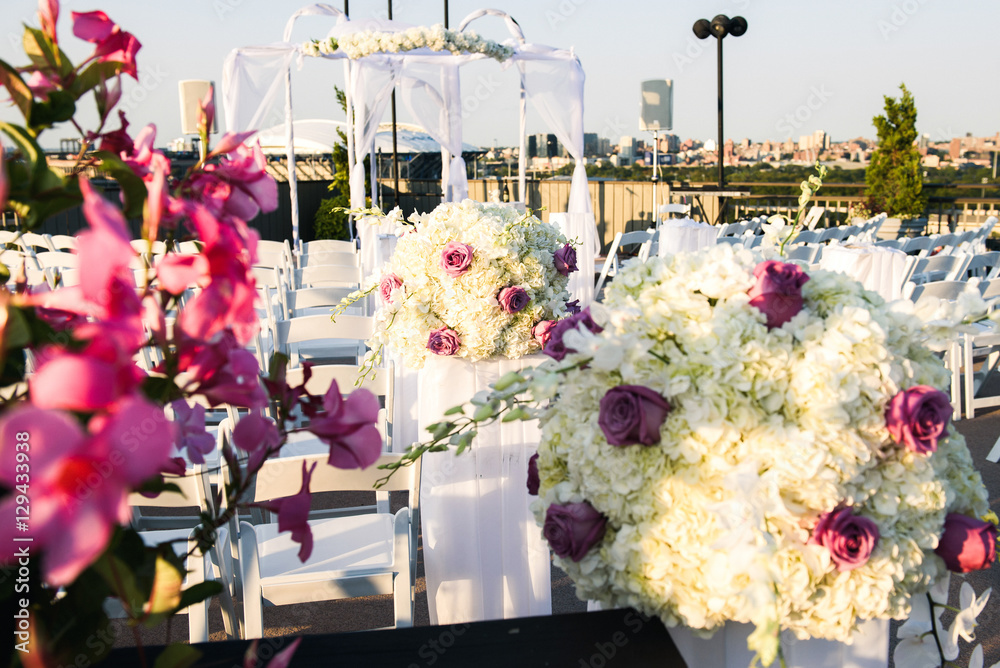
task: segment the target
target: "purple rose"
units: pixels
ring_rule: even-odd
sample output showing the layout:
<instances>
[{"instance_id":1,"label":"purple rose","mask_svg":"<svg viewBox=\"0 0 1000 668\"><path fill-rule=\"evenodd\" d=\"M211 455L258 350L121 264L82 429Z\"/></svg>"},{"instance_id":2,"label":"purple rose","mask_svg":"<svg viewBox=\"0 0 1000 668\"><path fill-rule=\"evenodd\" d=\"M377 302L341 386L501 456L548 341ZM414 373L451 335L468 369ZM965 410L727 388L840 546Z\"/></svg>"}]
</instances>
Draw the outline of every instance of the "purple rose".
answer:
<instances>
[{"instance_id":1,"label":"purple rose","mask_svg":"<svg viewBox=\"0 0 1000 668\"><path fill-rule=\"evenodd\" d=\"M470 245L455 241L449 241L445 246L441 255L440 266L450 277L454 278L460 276L468 271L473 261L474 250Z\"/></svg>"},{"instance_id":2,"label":"purple rose","mask_svg":"<svg viewBox=\"0 0 1000 668\"><path fill-rule=\"evenodd\" d=\"M497 295L497 299L502 310L509 314L517 313L524 309L531 300L528 294L523 288L516 286L503 288Z\"/></svg>"},{"instance_id":3,"label":"purple rose","mask_svg":"<svg viewBox=\"0 0 1000 668\"><path fill-rule=\"evenodd\" d=\"M543 528L543 534L555 554L578 562L586 555L588 551L604 537L607 519L587 502L564 504L551 504L547 510Z\"/></svg>"},{"instance_id":4,"label":"purple rose","mask_svg":"<svg viewBox=\"0 0 1000 668\"><path fill-rule=\"evenodd\" d=\"M549 338L543 352L559 362L569 353L578 351L566 347L563 341L564 334L569 330L581 325L593 333L600 333L604 329L593 321L588 308L581 312L570 316L559 321L549 331Z\"/></svg>"},{"instance_id":5,"label":"purple rose","mask_svg":"<svg viewBox=\"0 0 1000 668\"><path fill-rule=\"evenodd\" d=\"M866 564L880 536L878 528L871 519L854 515L849 507L841 507L822 516L814 530L810 542L827 547L830 551L832 561L840 572L852 570Z\"/></svg>"},{"instance_id":6,"label":"purple rose","mask_svg":"<svg viewBox=\"0 0 1000 668\"><path fill-rule=\"evenodd\" d=\"M427 348L433 353L437 355L448 356L455 355L461 347L461 341L458 335L455 331L445 326L431 332L428 339Z\"/></svg>"},{"instance_id":7,"label":"purple rose","mask_svg":"<svg viewBox=\"0 0 1000 668\"><path fill-rule=\"evenodd\" d=\"M538 461L539 455L536 453L529 458L528 464L527 483L526 483L528 492L530 495L537 496L538 494L540 483L540 478L538 468Z\"/></svg>"},{"instance_id":8,"label":"purple rose","mask_svg":"<svg viewBox=\"0 0 1000 668\"><path fill-rule=\"evenodd\" d=\"M964 573L985 568L994 561L996 552L997 528L994 524L958 513L950 513L946 516L943 534L935 551L945 562L949 570Z\"/></svg>"},{"instance_id":9,"label":"purple rose","mask_svg":"<svg viewBox=\"0 0 1000 668\"><path fill-rule=\"evenodd\" d=\"M598 422L609 444L620 446L639 444L646 445L653 445L660 442L660 428L670 410L670 405L661 395L646 387L637 385L620 385L609 390L600 401Z\"/></svg>"},{"instance_id":10,"label":"purple rose","mask_svg":"<svg viewBox=\"0 0 1000 668\"><path fill-rule=\"evenodd\" d=\"M387 304L391 303L392 299L392 293L403 285L402 279L392 272L382 277L379 286L379 290L382 301Z\"/></svg>"},{"instance_id":11,"label":"purple rose","mask_svg":"<svg viewBox=\"0 0 1000 668\"><path fill-rule=\"evenodd\" d=\"M556 321L550 320L543 320L535 324L532 329L532 335L537 342L544 348L549 340L552 328L556 325Z\"/></svg>"},{"instance_id":12,"label":"purple rose","mask_svg":"<svg viewBox=\"0 0 1000 668\"><path fill-rule=\"evenodd\" d=\"M921 385L897 393L891 400L886 410L886 426L893 439L910 451L922 454L928 454L936 451L939 438L945 433L953 411L948 395L932 387Z\"/></svg>"},{"instance_id":13,"label":"purple rose","mask_svg":"<svg viewBox=\"0 0 1000 668\"><path fill-rule=\"evenodd\" d=\"M757 281L749 291L750 304L765 314L768 328L779 327L788 321L802 309L803 303L801 288L810 278L798 265L768 260L757 265L754 271L754 275Z\"/></svg>"},{"instance_id":14,"label":"purple rose","mask_svg":"<svg viewBox=\"0 0 1000 668\"><path fill-rule=\"evenodd\" d=\"M554 253L554 264L558 273L564 276L567 276L578 269L577 262L577 255L575 249L568 243Z\"/></svg>"},{"instance_id":15,"label":"purple rose","mask_svg":"<svg viewBox=\"0 0 1000 668\"><path fill-rule=\"evenodd\" d=\"M581 312L581 308L579 304L579 300L578 299L566 302L566 309L568 313L575 315Z\"/></svg>"}]
</instances>

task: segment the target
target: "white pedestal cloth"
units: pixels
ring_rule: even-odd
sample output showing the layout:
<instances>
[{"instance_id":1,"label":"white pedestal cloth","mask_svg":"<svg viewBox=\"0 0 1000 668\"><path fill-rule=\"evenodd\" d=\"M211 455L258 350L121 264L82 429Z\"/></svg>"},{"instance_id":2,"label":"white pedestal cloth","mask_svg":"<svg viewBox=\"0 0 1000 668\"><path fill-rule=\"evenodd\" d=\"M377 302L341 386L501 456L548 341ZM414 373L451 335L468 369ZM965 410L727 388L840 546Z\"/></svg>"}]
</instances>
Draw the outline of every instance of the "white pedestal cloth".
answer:
<instances>
[{"instance_id":1,"label":"white pedestal cloth","mask_svg":"<svg viewBox=\"0 0 1000 668\"><path fill-rule=\"evenodd\" d=\"M551 614L550 559L547 545L528 507L534 498L526 493L527 459L536 451L539 438L537 423L516 421L482 428L469 450L457 457L453 451L425 455L422 460L421 513L425 569L431 625ZM429 424L440 421L448 408L463 403L511 370L519 370L538 364L542 356L531 356L517 360L502 360L472 363L452 358L432 358L419 373L419 417L421 434Z\"/></svg>"},{"instance_id":2,"label":"white pedestal cloth","mask_svg":"<svg viewBox=\"0 0 1000 668\"><path fill-rule=\"evenodd\" d=\"M659 227L658 250L659 257L663 257L683 252L692 252L717 244L718 228L704 223L700 223L690 219L676 219L664 221Z\"/></svg>"},{"instance_id":3,"label":"white pedestal cloth","mask_svg":"<svg viewBox=\"0 0 1000 668\"><path fill-rule=\"evenodd\" d=\"M879 247L872 245L853 245L849 246L831 245L823 249L819 264L822 269L844 273L859 281L866 289L878 292L887 302L902 298L902 279L907 257L905 253L896 249Z\"/></svg>"},{"instance_id":4,"label":"white pedestal cloth","mask_svg":"<svg viewBox=\"0 0 1000 668\"><path fill-rule=\"evenodd\" d=\"M889 643L889 624L887 620L873 620L861 624L855 633L852 645L819 639L799 640L789 633L782 633L782 649L785 656L787 668L884 668L888 665ZM688 666L702 668L745 668L751 664L754 655L747 648L747 638L753 630L753 625L729 623L709 639L698 638L690 629L681 626L667 630Z\"/></svg>"}]
</instances>

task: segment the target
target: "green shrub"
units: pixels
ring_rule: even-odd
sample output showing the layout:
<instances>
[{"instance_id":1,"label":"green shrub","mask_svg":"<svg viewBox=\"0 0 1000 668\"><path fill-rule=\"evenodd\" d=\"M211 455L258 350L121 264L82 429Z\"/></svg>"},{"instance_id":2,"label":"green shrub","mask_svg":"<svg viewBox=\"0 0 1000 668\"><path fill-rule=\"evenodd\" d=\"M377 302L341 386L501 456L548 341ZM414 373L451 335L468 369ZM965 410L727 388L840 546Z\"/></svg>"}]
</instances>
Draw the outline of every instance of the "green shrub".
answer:
<instances>
[{"instance_id":1,"label":"green shrub","mask_svg":"<svg viewBox=\"0 0 1000 668\"><path fill-rule=\"evenodd\" d=\"M349 198L345 192L322 200L314 218L314 233L315 239L326 239L349 240L348 216L345 212L334 209L349 207Z\"/></svg>"}]
</instances>

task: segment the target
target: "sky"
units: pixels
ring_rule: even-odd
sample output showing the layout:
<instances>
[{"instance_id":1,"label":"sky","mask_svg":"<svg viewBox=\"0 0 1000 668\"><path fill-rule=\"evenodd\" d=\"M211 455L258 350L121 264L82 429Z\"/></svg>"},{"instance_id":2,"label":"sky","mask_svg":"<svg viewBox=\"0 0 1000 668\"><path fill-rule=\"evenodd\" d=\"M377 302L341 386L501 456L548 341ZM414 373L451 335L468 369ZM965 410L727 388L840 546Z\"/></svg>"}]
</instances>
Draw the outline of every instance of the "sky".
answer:
<instances>
[{"instance_id":1,"label":"sky","mask_svg":"<svg viewBox=\"0 0 1000 668\"><path fill-rule=\"evenodd\" d=\"M528 42L575 50L585 71L585 130L617 141L621 136L650 137L639 129L640 84L647 79L670 79L673 83L673 132L682 138L713 139L717 136L716 39L698 40L691 29L696 20L722 14L747 18L747 34L723 39L725 134L730 139L782 140L825 130L834 141L876 136L871 118L883 112L885 95L898 97L901 82L913 93L918 111L917 129L937 142L964 135L983 136L1000 132L1000 87L994 85L1000 56L987 27L1000 25L1000 4L993 0L838 0L832 3L803 0L493 0L488 5L508 12L520 25ZM87 58L92 48L72 35L70 12L100 9L144 44L138 55L139 82L126 78L122 102L134 131L149 122L157 125L157 146L181 136L178 80L205 79L221 84L223 59L234 48L279 42L288 16L307 3L300 0L103 0L64 0L59 21L60 43L75 63ZM481 146L516 146L518 97L515 71L486 60L462 68L463 96L468 96L463 140ZM340 64L307 58L303 69L292 76L296 118L344 119L335 101L333 87L344 83ZM19 48L23 22L38 26L34 0L5 0L0 32L0 58L17 67L27 63ZM443 0L395 0L393 19L416 25L443 23ZM293 41L321 38L332 25L330 17L307 17L297 22ZM353 18L386 17L388 0L348 0ZM503 21L484 17L471 25L481 36L500 41L510 36ZM450 0L450 27L457 28L463 17L483 6L479 0ZM42 136L42 146L53 147L76 132L69 127L52 129ZM548 131L540 119L529 110L527 133ZM0 121L20 121L13 107L0 107ZM80 118L93 125L89 99ZM401 109L397 120L410 121ZM344 0L329 3L342 10Z\"/></svg>"}]
</instances>

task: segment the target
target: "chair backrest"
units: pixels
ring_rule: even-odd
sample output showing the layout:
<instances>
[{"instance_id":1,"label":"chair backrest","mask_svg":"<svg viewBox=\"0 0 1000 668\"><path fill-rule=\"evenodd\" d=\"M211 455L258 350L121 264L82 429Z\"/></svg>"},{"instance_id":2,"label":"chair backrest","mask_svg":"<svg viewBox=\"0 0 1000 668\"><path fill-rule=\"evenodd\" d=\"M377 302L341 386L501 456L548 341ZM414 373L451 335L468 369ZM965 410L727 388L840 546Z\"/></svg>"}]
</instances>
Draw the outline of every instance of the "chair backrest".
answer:
<instances>
[{"instance_id":1,"label":"chair backrest","mask_svg":"<svg viewBox=\"0 0 1000 668\"><path fill-rule=\"evenodd\" d=\"M990 299L1000 297L1000 279L991 279L982 281L979 284L980 291L984 299Z\"/></svg>"},{"instance_id":2,"label":"chair backrest","mask_svg":"<svg viewBox=\"0 0 1000 668\"><path fill-rule=\"evenodd\" d=\"M319 266L307 266L294 271L295 279L293 283L293 288L332 286L359 286L362 278L360 266L330 265L321 265Z\"/></svg>"},{"instance_id":3,"label":"chair backrest","mask_svg":"<svg viewBox=\"0 0 1000 668\"><path fill-rule=\"evenodd\" d=\"M735 246L744 246L744 241L742 237L727 236L721 237L721 236L716 239L717 243L729 244Z\"/></svg>"},{"instance_id":4,"label":"chair backrest","mask_svg":"<svg viewBox=\"0 0 1000 668\"><path fill-rule=\"evenodd\" d=\"M885 240L879 240L875 242L875 246L880 247L885 247L897 249L902 249L902 245L906 241L902 239L887 239Z\"/></svg>"},{"instance_id":5,"label":"chair backrest","mask_svg":"<svg viewBox=\"0 0 1000 668\"><path fill-rule=\"evenodd\" d=\"M846 238L846 228L842 227L829 227L831 228L826 228L820 233L819 240L820 242L824 242L833 240L837 241L841 241Z\"/></svg>"},{"instance_id":6,"label":"chair backrest","mask_svg":"<svg viewBox=\"0 0 1000 668\"><path fill-rule=\"evenodd\" d=\"M931 249L933 241L932 237L921 236L904 239L900 249L907 254L917 254L923 252L924 256Z\"/></svg>"},{"instance_id":7,"label":"chair backrest","mask_svg":"<svg viewBox=\"0 0 1000 668\"><path fill-rule=\"evenodd\" d=\"M347 352L352 346L341 346L348 357L359 357L364 349L364 342L371 337L374 330L374 318L369 316L349 315L338 315L334 321L326 314L296 317L275 322L275 349L289 356L291 367L299 366L299 345L310 341L321 343L332 339L354 341L353 351Z\"/></svg>"},{"instance_id":8,"label":"chair backrest","mask_svg":"<svg viewBox=\"0 0 1000 668\"><path fill-rule=\"evenodd\" d=\"M819 206L812 206L803 219L802 223L805 228L809 230L813 230L825 215L825 207Z\"/></svg>"},{"instance_id":9,"label":"chair backrest","mask_svg":"<svg viewBox=\"0 0 1000 668\"><path fill-rule=\"evenodd\" d=\"M817 257L821 247L819 246L812 246L803 244L799 244L791 248L786 254L787 260L801 260L807 263L811 264L817 261Z\"/></svg>"},{"instance_id":10,"label":"chair backrest","mask_svg":"<svg viewBox=\"0 0 1000 668\"><path fill-rule=\"evenodd\" d=\"M77 241L75 237L70 235L63 235L51 235L50 239L53 249L58 250L76 250L77 246Z\"/></svg>"},{"instance_id":11,"label":"chair backrest","mask_svg":"<svg viewBox=\"0 0 1000 668\"><path fill-rule=\"evenodd\" d=\"M797 235L791 240L796 244L800 244L819 243L821 236L821 231L806 229L800 227Z\"/></svg>"},{"instance_id":12,"label":"chair backrest","mask_svg":"<svg viewBox=\"0 0 1000 668\"><path fill-rule=\"evenodd\" d=\"M79 256L75 253L60 251L44 251L36 253L36 258L39 264L43 268L49 267L56 268L79 268Z\"/></svg>"},{"instance_id":13,"label":"chair backrest","mask_svg":"<svg viewBox=\"0 0 1000 668\"><path fill-rule=\"evenodd\" d=\"M347 298L354 290L349 287L316 287L288 291L286 295L287 317L295 317L302 314L298 312L303 309L327 307L332 308L339 305L343 299Z\"/></svg>"},{"instance_id":14,"label":"chair backrest","mask_svg":"<svg viewBox=\"0 0 1000 668\"><path fill-rule=\"evenodd\" d=\"M353 253L357 252L357 247L354 241L324 239L302 243L302 255L306 256L312 253L321 252L349 252Z\"/></svg>"},{"instance_id":15,"label":"chair backrest","mask_svg":"<svg viewBox=\"0 0 1000 668\"><path fill-rule=\"evenodd\" d=\"M329 265L360 266L360 254L355 252L329 251L314 251L314 252L300 256L299 261L299 268L308 267Z\"/></svg>"},{"instance_id":16,"label":"chair backrest","mask_svg":"<svg viewBox=\"0 0 1000 668\"><path fill-rule=\"evenodd\" d=\"M311 493L335 491L372 491L379 480L385 477L387 472L380 467L401 461L404 455L396 453L383 453L373 465L363 469L342 469L331 466L327 463L329 454L319 454L269 458L263 463L245 501L253 503L296 495L301 489L303 463L308 467L317 462L310 483ZM420 468L418 458L412 465L399 468L379 490L386 491L411 491L411 503L417 503Z\"/></svg>"},{"instance_id":17,"label":"chair backrest","mask_svg":"<svg viewBox=\"0 0 1000 668\"><path fill-rule=\"evenodd\" d=\"M909 297L916 305L931 299L954 301L970 284L964 281L935 281L917 285Z\"/></svg>"},{"instance_id":18,"label":"chair backrest","mask_svg":"<svg viewBox=\"0 0 1000 668\"><path fill-rule=\"evenodd\" d=\"M673 203L668 203L660 206L658 211L660 219L669 218L674 215L681 216L685 216L689 215L691 208L691 204Z\"/></svg>"},{"instance_id":19,"label":"chair backrest","mask_svg":"<svg viewBox=\"0 0 1000 668\"><path fill-rule=\"evenodd\" d=\"M30 248L35 250L36 252L55 251L50 238L48 235L31 232L24 232L18 239L18 243L21 247L26 249Z\"/></svg>"},{"instance_id":20,"label":"chair backrest","mask_svg":"<svg viewBox=\"0 0 1000 668\"><path fill-rule=\"evenodd\" d=\"M989 251L973 255L966 270L970 278L971 277L987 278L1000 263L1000 251Z\"/></svg>"},{"instance_id":21,"label":"chair backrest","mask_svg":"<svg viewBox=\"0 0 1000 668\"><path fill-rule=\"evenodd\" d=\"M392 448L392 429L395 406L394 399L394 369L391 364L384 368L378 368L374 374L369 374L361 380L357 365L327 364L311 366L311 375L305 389L315 396L324 396L335 380L342 395L346 395L359 388L368 390L379 399L381 407L377 427L383 438L384 448L389 452ZM289 369L286 374L286 382L291 386L301 385L305 371L300 367Z\"/></svg>"}]
</instances>

